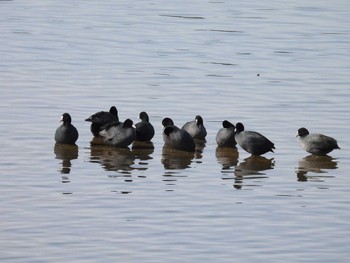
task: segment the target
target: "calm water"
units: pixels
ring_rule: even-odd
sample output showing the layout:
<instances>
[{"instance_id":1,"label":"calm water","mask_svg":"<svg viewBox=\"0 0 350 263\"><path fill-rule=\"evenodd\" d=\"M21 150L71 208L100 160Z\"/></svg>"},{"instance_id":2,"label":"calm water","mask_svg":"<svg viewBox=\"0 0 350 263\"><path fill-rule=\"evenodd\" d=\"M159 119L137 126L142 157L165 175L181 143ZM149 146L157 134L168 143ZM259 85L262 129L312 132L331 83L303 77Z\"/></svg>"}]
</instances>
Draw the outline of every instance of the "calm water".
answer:
<instances>
[{"instance_id":1,"label":"calm water","mask_svg":"<svg viewBox=\"0 0 350 263\"><path fill-rule=\"evenodd\" d=\"M349 1L208 1L15 1L0 1L0 101L1 175L0 236L0 262L287 262L347 262L349 257L350 227L350 125L350 59L350 6ZM95 112L108 109L116 104L121 119L131 118L136 122L139 111L148 111L157 133L153 140L154 148L135 145L128 150L90 145L92 136L84 119ZM261 132L276 144L276 151L253 159L241 149L228 151L216 148L215 137L224 119L243 122L247 129ZM208 133L207 142L199 146L195 156L170 151L162 145L161 119L169 116L180 126L198 114L203 116ZM331 153L327 158L313 158L301 149L294 136L300 126L335 137L342 149ZM76 147L55 146L53 136L62 112L69 112L80 134Z\"/></svg>"}]
</instances>

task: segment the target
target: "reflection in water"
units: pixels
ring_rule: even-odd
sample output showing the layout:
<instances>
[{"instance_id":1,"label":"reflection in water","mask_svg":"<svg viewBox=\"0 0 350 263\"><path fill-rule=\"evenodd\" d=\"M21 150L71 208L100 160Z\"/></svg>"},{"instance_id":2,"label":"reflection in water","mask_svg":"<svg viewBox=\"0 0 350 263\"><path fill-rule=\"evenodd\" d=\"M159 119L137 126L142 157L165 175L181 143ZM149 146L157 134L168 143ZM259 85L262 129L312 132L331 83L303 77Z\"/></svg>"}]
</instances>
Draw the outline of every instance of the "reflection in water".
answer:
<instances>
[{"instance_id":1,"label":"reflection in water","mask_svg":"<svg viewBox=\"0 0 350 263\"><path fill-rule=\"evenodd\" d=\"M130 165L134 164L135 156L133 152L128 148L121 148L104 145L91 144L91 152L90 161L94 163L100 163L103 168L108 171L122 171L127 174L133 169Z\"/></svg>"},{"instance_id":2,"label":"reflection in water","mask_svg":"<svg viewBox=\"0 0 350 263\"><path fill-rule=\"evenodd\" d=\"M242 188L243 179L258 179L267 178L264 173L260 172L272 169L273 169L274 165L274 159L268 159L262 156L251 156L247 158L242 162L240 162L238 166L236 166L234 174L235 174L235 182L234 186L237 190Z\"/></svg>"},{"instance_id":3,"label":"reflection in water","mask_svg":"<svg viewBox=\"0 0 350 263\"><path fill-rule=\"evenodd\" d=\"M312 173L327 173L327 170L332 169L337 169L337 163L336 159L332 158L331 156L325 155L326 156L309 155L299 161L297 170L296 171L298 181L307 181L311 179L314 180L320 181L321 177L325 178L326 176L307 176L307 173L311 172Z\"/></svg>"},{"instance_id":4,"label":"reflection in water","mask_svg":"<svg viewBox=\"0 0 350 263\"><path fill-rule=\"evenodd\" d=\"M190 167L191 162L194 157L194 153L183 151L177 150L171 147L166 144L164 144L162 151L162 157L161 161L164 166L164 168L169 170L178 169L185 169Z\"/></svg>"},{"instance_id":5,"label":"reflection in water","mask_svg":"<svg viewBox=\"0 0 350 263\"><path fill-rule=\"evenodd\" d=\"M76 145L72 145L56 143L54 146L54 152L56 156L56 159L58 159L62 160L62 164L61 173L64 174L69 174L71 170L71 160L77 159L78 157L78 146ZM62 182L69 182L69 179L66 177L62 177Z\"/></svg>"},{"instance_id":6,"label":"reflection in water","mask_svg":"<svg viewBox=\"0 0 350 263\"><path fill-rule=\"evenodd\" d=\"M153 154L154 150L154 146L152 142L149 142L135 141L132 146L132 152L134 153L136 160L139 160L138 165L140 166L134 169L143 170L147 170L148 165L148 161L154 159L150 156Z\"/></svg>"},{"instance_id":7,"label":"reflection in water","mask_svg":"<svg viewBox=\"0 0 350 263\"><path fill-rule=\"evenodd\" d=\"M222 172L224 172L226 170L230 170L230 168L237 165L238 163L239 153L237 149L237 148L228 147L224 147L218 146L216 149L216 156L217 160L222 166Z\"/></svg>"},{"instance_id":8,"label":"reflection in water","mask_svg":"<svg viewBox=\"0 0 350 263\"><path fill-rule=\"evenodd\" d=\"M195 158L196 160L201 159L202 159L202 154L204 149L206 145L206 140L201 140L195 139ZM200 162L198 161L197 161L198 163Z\"/></svg>"},{"instance_id":9,"label":"reflection in water","mask_svg":"<svg viewBox=\"0 0 350 263\"><path fill-rule=\"evenodd\" d=\"M118 190L113 190L112 192L123 194L129 194L133 192L132 190L126 190L125 187L127 188L131 187L130 183L134 181L131 171L136 170L143 171L148 169L148 161L154 159L150 156L154 153L154 148L153 143L149 142L134 142L132 146L132 151L128 147L124 148L121 148L105 145L98 138L94 138L94 139L91 143L91 147L90 162L94 163L98 163L107 171L115 171L119 173L118 175L109 175L108 178L123 178L123 182L127 182L127 185L120 185L121 181L116 181L116 186ZM136 178L144 178L147 176L140 175Z\"/></svg>"},{"instance_id":10,"label":"reflection in water","mask_svg":"<svg viewBox=\"0 0 350 263\"><path fill-rule=\"evenodd\" d=\"M192 161L196 154L197 153L193 153L184 151L177 150L171 147L166 144L164 144L162 151L162 157L161 161L164 167L164 168L169 171L166 171L163 176L166 177L162 180L167 184L165 185L170 186L175 185L175 183L179 177L186 177L186 175L181 175L181 172L175 170L178 169L183 169L190 168L190 165ZM165 191L174 191L169 189L168 189Z\"/></svg>"},{"instance_id":11,"label":"reflection in water","mask_svg":"<svg viewBox=\"0 0 350 263\"><path fill-rule=\"evenodd\" d=\"M150 156L154 153L154 147L152 142L135 142L132 146L132 151L128 147L122 148L114 147L103 144L101 144L99 138L94 138L91 143L91 147L90 162L96 163L100 163L103 168L108 171L121 171L125 174L130 174L130 171L135 169L138 170L147 170L148 160L154 159ZM135 163L140 166L133 166ZM139 162L135 161L139 159Z\"/></svg>"},{"instance_id":12,"label":"reflection in water","mask_svg":"<svg viewBox=\"0 0 350 263\"><path fill-rule=\"evenodd\" d=\"M90 143L92 145L106 145L106 143L104 141L103 137L93 137Z\"/></svg>"},{"instance_id":13,"label":"reflection in water","mask_svg":"<svg viewBox=\"0 0 350 263\"><path fill-rule=\"evenodd\" d=\"M237 189L241 189L243 184L243 179L257 179L266 178L265 174L260 172L274 168L274 159L268 159L262 156L251 156L238 163L239 155L237 148L222 147L218 146L216 149L216 155L217 161L223 166L221 171L222 175L222 180L229 180L234 179L235 183L232 185ZM234 174L234 178L232 177L232 173ZM234 171L231 170L234 166Z\"/></svg>"}]
</instances>

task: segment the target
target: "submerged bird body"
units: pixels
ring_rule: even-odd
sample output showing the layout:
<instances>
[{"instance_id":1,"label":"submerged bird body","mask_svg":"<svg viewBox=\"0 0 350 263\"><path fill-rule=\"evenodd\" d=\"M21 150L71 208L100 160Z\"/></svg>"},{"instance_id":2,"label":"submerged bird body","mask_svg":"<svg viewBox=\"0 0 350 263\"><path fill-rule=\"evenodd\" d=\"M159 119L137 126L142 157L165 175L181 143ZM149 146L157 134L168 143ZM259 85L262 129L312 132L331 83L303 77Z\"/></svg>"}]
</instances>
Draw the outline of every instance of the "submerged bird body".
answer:
<instances>
[{"instance_id":1,"label":"submerged bird body","mask_svg":"<svg viewBox=\"0 0 350 263\"><path fill-rule=\"evenodd\" d=\"M194 139L199 139L204 140L207 134L206 128L204 127L203 120L201 116L197 115L195 118L195 120L193 121L188 122L183 125L182 129L186 130Z\"/></svg>"},{"instance_id":2,"label":"submerged bird body","mask_svg":"<svg viewBox=\"0 0 350 263\"><path fill-rule=\"evenodd\" d=\"M95 137L99 136L99 131L103 130L104 126L110 123L115 122L119 122L118 112L115 106L112 106L109 111L110 112L102 111L98 112L90 116L89 118L85 119L85 121L91 122L91 126L90 129L92 133Z\"/></svg>"},{"instance_id":3,"label":"submerged bird body","mask_svg":"<svg viewBox=\"0 0 350 263\"><path fill-rule=\"evenodd\" d=\"M128 146L135 140L136 136L136 132L134 127L132 126L133 124L132 120L128 119L123 122L125 123L121 123L118 121L111 123L107 124L105 127L99 134L103 137L106 144L117 147L126 147Z\"/></svg>"},{"instance_id":4,"label":"submerged bird body","mask_svg":"<svg viewBox=\"0 0 350 263\"><path fill-rule=\"evenodd\" d=\"M222 124L224 126L218 132L216 136L216 141L218 146L229 147L234 147L236 146L235 135L235 127L233 124L226 120L224 120Z\"/></svg>"},{"instance_id":5,"label":"submerged bird body","mask_svg":"<svg viewBox=\"0 0 350 263\"><path fill-rule=\"evenodd\" d=\"M237 123L236 126L236 132L235 139L242 149L253 155L261 155L266 153L270 151L273 152L273 149L275 149L274 145L271 141L261 134L257 132L253 131L245 131L242 123Z\"/></svg>"},{"instance_id":6,"label":"submerged bird body","mask_svg":"<svg viewBox=\"0 0 350 263\"><path fill-rule=\"evenodd\" d=\"M340 149L340 148L337 143L337 142L334 138L321 134L309 134L309 131L305 128L299 128L297 136L299 136L299 142L303 149L308 152L312 154L319 155L325 155L334 150L335 149Z\"/></svg>"},{"instance_id":7,"label":"submerged bird body","mask_svg":"<svg viewBox=\"0 0 350 263\"><path fill-rule=\"evenodd\" d=\"M153 125L149 122L149 118L147 113L145 112L141 112L139 116L139 118L142 120L134 126L136 126L136 140L141 141L149 141L154 137L155 131Z\"/></svg>"},{"instance_id":8,"label":"submerged bird body","mask_svg":"<svg viewBox=\"0 0 350 263\"><path fill-rule=\"evenodd\" d=\"M185 151L194 152L195 150L195 143L193 138L186 130L178 128L178 127L174 125L173 121L169 118L164 118L166 119L163 119L162 123L164 127L163 136L164 143L165 143L176 149Z\"/></svg>"},{"instance_id":9,"label":"submerged bird body","mask_svg":"<svg viewBox=\"0 0 350 263\"><path fill-rule=\"evenodd\" d=\"M75 144L79 136L77 129L71 124L71 117L68 113L64 113L62 116L60 121L63 122L56 130L55 135L55 140L57 143L70 144Z\"/></svg>"}]
</instances>

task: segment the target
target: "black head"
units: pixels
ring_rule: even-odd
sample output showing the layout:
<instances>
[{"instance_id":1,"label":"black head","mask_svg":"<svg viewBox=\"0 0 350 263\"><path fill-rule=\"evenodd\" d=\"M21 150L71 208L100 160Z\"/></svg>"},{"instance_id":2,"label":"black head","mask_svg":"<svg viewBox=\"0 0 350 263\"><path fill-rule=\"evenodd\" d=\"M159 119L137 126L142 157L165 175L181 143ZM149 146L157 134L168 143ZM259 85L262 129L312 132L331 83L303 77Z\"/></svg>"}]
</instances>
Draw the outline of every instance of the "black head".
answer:
<instances>
[{"instance_id":1,"label":"black head","mask_svg":"<svg viewBox=\"0 0 350 263\"><path fill-rule=\"evenodd\" d=\"M222 123L223 128L235 128L235 126L233 124L226 120L225 119Z\"/></svg>"},{"instance_id":2,"label":"black head","mask_svg":"<svg viewBox=\"0 0 350 263\"><path fill-rule=\"evenodd\" d=\"M63 122L63 125L67 125L71 124L71 117L68 113L64 113L61 117L61 120L59 121Z\"/></svg>"},{"instance_id":3,"label":"black head","mask_svg":"<svg viewBox=\"0 0 350 263\"><path fill-rule=\"evenodd\" d=\"M196 124L199 125L203 125L203 120L201 116L199 115L198 114L195 118Z\"/></svg>"},{"instance_id":4,"label":"black head","mask_svg":"<svg viewBox=\"0 0 350 263\"><path fill-rule=\"evenodd\" d=\"M143 111L143 113L142 111L139 115L140 120L147 122L149 122L149 117L147 113Z\"/></svg>"},{"instance_id":5,"label":"black head","mask_svg":"<svg viewBox=\"0 0 350 263\"><path fill-rule=\"evenodd\" d=\"M133 124L133 121L130 119L126 119L123 124L123 127L126 128L132 128Z\"/></svg>"},{"instance_id":6,"label":"black head","mask_svg":"<svg viewBox=\"0 0 350 263\"><path fill-rule=\"evenodd\" d=\"M164 118L162 121L162 125L165 127L171 126L175 124L174 123L172 119L168 118Z\"/></svg>"},{"instance_id":7,"label":"black head","mask_svg":"<svg viewBox=\"0 0 350 263\"><path fill-rule=\"evenodd\" d=\"M118 120L118 112L116 107L114 106L112 106L109 111L110 115L111 113L112 115L117 117Z\"/></svg>"},{"instance_id":8,"label":"black head","mask_svg":"<svg viewBox=\"0 0 350 263\"><path fill-rule=\"evenodd\" d=\"M303 127L299 129L298 130L297 136L303 137L308 135L309 133L309 131L305 128Z\"/></svg>"},{"instance_id":9,"label":"black head","mask_svg":"<svg viewBox=\"0 0 350 263\"><path fill-rule=\"evenodd\" d=\"M244 131L244 125L242 123L238 122L236 125L236 133L238 133Z\"/></svg>"},{"instance_id":10,"label":"black head","mask_svg":"<svg viewBox=\"0 0 350 263\"><path fill-rule=\"evenodd\" d=\"M174 128L172 127L166 127L164 130L164 135L165 133L168 137L174 130Z\"/></svg>"}]
</instances>

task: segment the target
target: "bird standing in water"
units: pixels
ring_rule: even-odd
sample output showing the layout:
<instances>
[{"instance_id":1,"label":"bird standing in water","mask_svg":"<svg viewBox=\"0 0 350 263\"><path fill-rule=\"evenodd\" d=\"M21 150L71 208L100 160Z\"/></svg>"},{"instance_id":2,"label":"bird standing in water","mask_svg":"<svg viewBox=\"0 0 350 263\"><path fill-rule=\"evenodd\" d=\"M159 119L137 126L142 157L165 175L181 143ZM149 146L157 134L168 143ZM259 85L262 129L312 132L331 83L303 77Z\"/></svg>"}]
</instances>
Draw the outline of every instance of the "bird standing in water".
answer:
<instances>
[{"instance_id":1,"label":"bird standing in water","mask_svg":"<svg viewBox=\"0 0 350 263\"><path fill-rule=\"evenodd\" d=\"M253 155L260 155L264 154L269 151L273 152L273 149L275 149L274 145L271 141L261 134L257 132L253 131L245 131L244 129L244 125L241 123L237 123L236 126L236 132L235 139L241 148L250 153Z\"/></svg>"},{"instance_id":2,"label":"bird standing in water","mask_svg":"<svg viewBox=\"0 0 350 263\"><path fill-rule=\"evenodd\" d=\"M205 128L203 123L203 119L201 116L197 115L195 118L195 120L193 121L188 122L183 125L182 129L186 130L194 139L197 139L204 140L207 134L206 128Z\"/></svg>"},{"instance_id":3,"label":"bird standing in water","mask_svg":"<svg viewBox=\"0 0 350 263\"><path fill-rule=\"evenodd\" d=\"M337 143L337 142L334 138L321 134L310 134L308 130L303 127L299 129L298 128L298 132L296 136L299 137L299 142L303 149L308 152L315 155L325 155L334 150L335 149L340 149L340 148Z\"/></svg>"},{"instance_id":4,"label":"bird standing in water","mask_svg":"<svg viewBox=\"0 0 350 263\"><path fill-rule=\"evenodd\" d=\"M141 121L135 125L136 129L136 140L141 141L149 141L154 137L155 131L153 126L149 121L149 117L147 113L145 112L141 112L139 115L139 117Z\"/></svg>"},{"instance_id":5,"label":"bird standing in water","mask_svg":"<svg viewBox=\"0 0 350 263\"><path fill-rule=\"evenodd\" d=\"M75 144L79 136L77 129L71 124L72 120L70 115L68 113L64 113L61 117L60 122L62 122L62 126L61 124L56 130L55 135L55 140L57 143L70 144Z\"/></svg>"},{"instance_id":6,"label":"bird standing in water","mask_svg":"<svg viewBox=\"0 0 350 263\"><path fill-rule=\"evenodd\" d=\"M185 130L181 129L174 125L173 121L169 118L164 118L162 122L163 126L164 126L163 135L163 139L165 143L176 149L190 152L194 152L195 150L195 144L194 140L190 134Z\"/></svg>"},{"instance_id":7,"label":"bird standing in water","mask_svg":"<svg viewBox=\"0 0 350 263\"><path fill-rule=\"evenodd\" d=\"M110 112L102 111L98 112L90 116L89 118L85 119L85 121L90 122L91 122L91 126L90 129L92 133L95 137L98 137L100 132L106 124L113 122L119 122L118 112L116 107L112 106L109 111Z\"/></svg>"}]
</instances>

